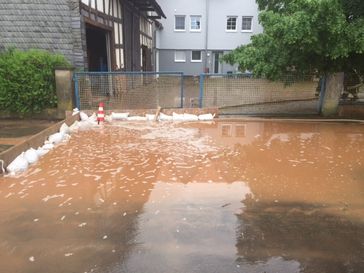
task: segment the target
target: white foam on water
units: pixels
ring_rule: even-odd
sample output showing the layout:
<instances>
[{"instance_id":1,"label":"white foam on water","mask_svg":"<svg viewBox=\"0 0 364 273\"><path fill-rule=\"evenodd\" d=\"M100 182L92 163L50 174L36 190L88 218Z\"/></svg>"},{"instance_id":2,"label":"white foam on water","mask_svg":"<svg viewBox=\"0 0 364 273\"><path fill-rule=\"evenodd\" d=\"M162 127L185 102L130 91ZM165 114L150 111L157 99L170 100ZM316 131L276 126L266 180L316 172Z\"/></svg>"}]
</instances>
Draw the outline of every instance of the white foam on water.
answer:
<instances>
[{"instance_id":1,"label":"white foam on water","mask_svg":"<svg viewBox=\"0 0 364 273\"><path fill-rule=\"evenodd\" d=\"M61 194L57 195L48 195L42 199L43 202L47 202L52 199L59 198L63 198L64 196L64 194Z\"/></svg>"}]
</instances>

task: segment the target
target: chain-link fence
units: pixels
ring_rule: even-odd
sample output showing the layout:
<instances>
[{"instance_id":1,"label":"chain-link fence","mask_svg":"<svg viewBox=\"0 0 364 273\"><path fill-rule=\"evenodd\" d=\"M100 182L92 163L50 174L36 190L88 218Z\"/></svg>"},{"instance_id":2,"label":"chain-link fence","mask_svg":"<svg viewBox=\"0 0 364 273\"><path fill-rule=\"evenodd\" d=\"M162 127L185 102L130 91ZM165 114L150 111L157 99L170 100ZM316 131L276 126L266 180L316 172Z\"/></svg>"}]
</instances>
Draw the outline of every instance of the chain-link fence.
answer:
<instances>
[{"instance_id":1,"label":"chain-link fence","mask_svg":"<svg viewBox=\"0 0 364 273\"><path fill-rule=\"evenodd\" d=\"M80 72L74 74L74 78L76 99L76 104L78 108L83 110L88 109L93 109L97 108L99 103L103 102L108 109L154 109L160 106L164 108L178 108L184 106L183 93L183 73L176 72L172 73L136 72Z\"/></svg>"},{"instance_id":2,"label":"chain-link fence","mask_svg":"<svg viewBox=\"0 0 364 273\"><path fill-rule=\"evenodd\" d=\"M319 79L309 76L300 78L289 75L281 82L275 82L260 78L256 78L251 74L201 74L200 79L200 84L199 107L218 107L221 114L313 114L317 114L319 110L319 96L320 86Z\"/></svg>"}]
</instances>

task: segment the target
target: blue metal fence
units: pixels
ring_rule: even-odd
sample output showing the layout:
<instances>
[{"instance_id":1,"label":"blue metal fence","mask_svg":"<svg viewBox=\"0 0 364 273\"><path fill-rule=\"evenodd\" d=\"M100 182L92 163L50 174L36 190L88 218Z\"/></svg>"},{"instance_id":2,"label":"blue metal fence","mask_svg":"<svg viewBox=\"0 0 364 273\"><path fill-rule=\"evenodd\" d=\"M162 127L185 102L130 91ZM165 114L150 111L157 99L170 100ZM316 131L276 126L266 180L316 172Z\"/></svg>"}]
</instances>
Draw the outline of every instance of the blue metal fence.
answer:
<instances>
[{"instance_id":1,"label":"blue metal fence","mask_svg":"<svg viewBox=\"0 0 364 273\"><path fill-rule=\"evenodd\" d=\"M164 108L175 108L184 107L184 95L183 72L76 72L74 76L75 95L77 108L82 110L87 109L93 109L97 108L99 102L104 102L109 109L139 109L156 108L160 106Z\"/></svg>"},{"instance_id":2,"label":"blue metal fence","mask_svg":"<svg viewBox=\"0 0 364 273\"><path fill-rule=\"evenodd\" d=\"M200 107L218 107L221 114L318 114L322 100L318 96L324 93L324 81L321 81L321 91L319 80L311 76L296 78L289 74L283 82L273 82L266 79L256 78L250 73L228 74L202 74L198 77L185 77L182 72L79 72L74 74L75 93L77 106L80 110L97 108L99 102L103 102L108 109L149 109L158 107L167 108Z\"/></svg>"}]
</instances>

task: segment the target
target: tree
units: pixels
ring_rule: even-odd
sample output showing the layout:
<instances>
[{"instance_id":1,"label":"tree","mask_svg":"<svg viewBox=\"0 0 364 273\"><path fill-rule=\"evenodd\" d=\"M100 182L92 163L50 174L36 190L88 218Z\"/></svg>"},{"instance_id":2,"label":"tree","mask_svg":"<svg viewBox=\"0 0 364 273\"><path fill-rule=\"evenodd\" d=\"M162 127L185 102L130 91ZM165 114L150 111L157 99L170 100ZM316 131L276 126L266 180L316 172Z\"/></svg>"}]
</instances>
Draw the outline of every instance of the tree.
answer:
<instances>
[{"instance_id":1,"label":"tree","mask_svg":"<svg viewBox=\"0 0 364 273\"><path fill-rule=\"evenodd\" d=\"M362 77L364 72L364 0L257 0L260 12L259 20L264 29L263 33L252 36L250 44L241 46L223 57L224 61L233 64L238 64L241 71L248 70L253 71L256 76L262 76L272 80L280 80L285 78L288 72L300 75L333 75L338 72L354 73Z\"/></svg>"}]
</instances>

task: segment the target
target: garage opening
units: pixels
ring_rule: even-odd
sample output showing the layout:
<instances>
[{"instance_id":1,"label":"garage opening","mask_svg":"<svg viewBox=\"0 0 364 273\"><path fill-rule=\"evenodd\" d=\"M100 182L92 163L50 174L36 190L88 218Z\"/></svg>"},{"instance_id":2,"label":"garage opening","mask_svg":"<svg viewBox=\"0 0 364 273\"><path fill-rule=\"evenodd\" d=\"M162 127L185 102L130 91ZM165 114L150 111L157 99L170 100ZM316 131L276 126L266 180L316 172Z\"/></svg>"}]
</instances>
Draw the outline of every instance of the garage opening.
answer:
<instances>
[{"instance_id":1,"label":"garage opening","mask_svg":"<svg viewBox=\"0 0 364 273\"><path fill-rule=\"evenodd\" d=\"M95 27L91 25L87 24L86 27L86 41L87 45L88 67L89 71L100 71L102 72L110 70L110 63L109 36L109 32L101 28Z\"/></svg>"}]
</instances>

